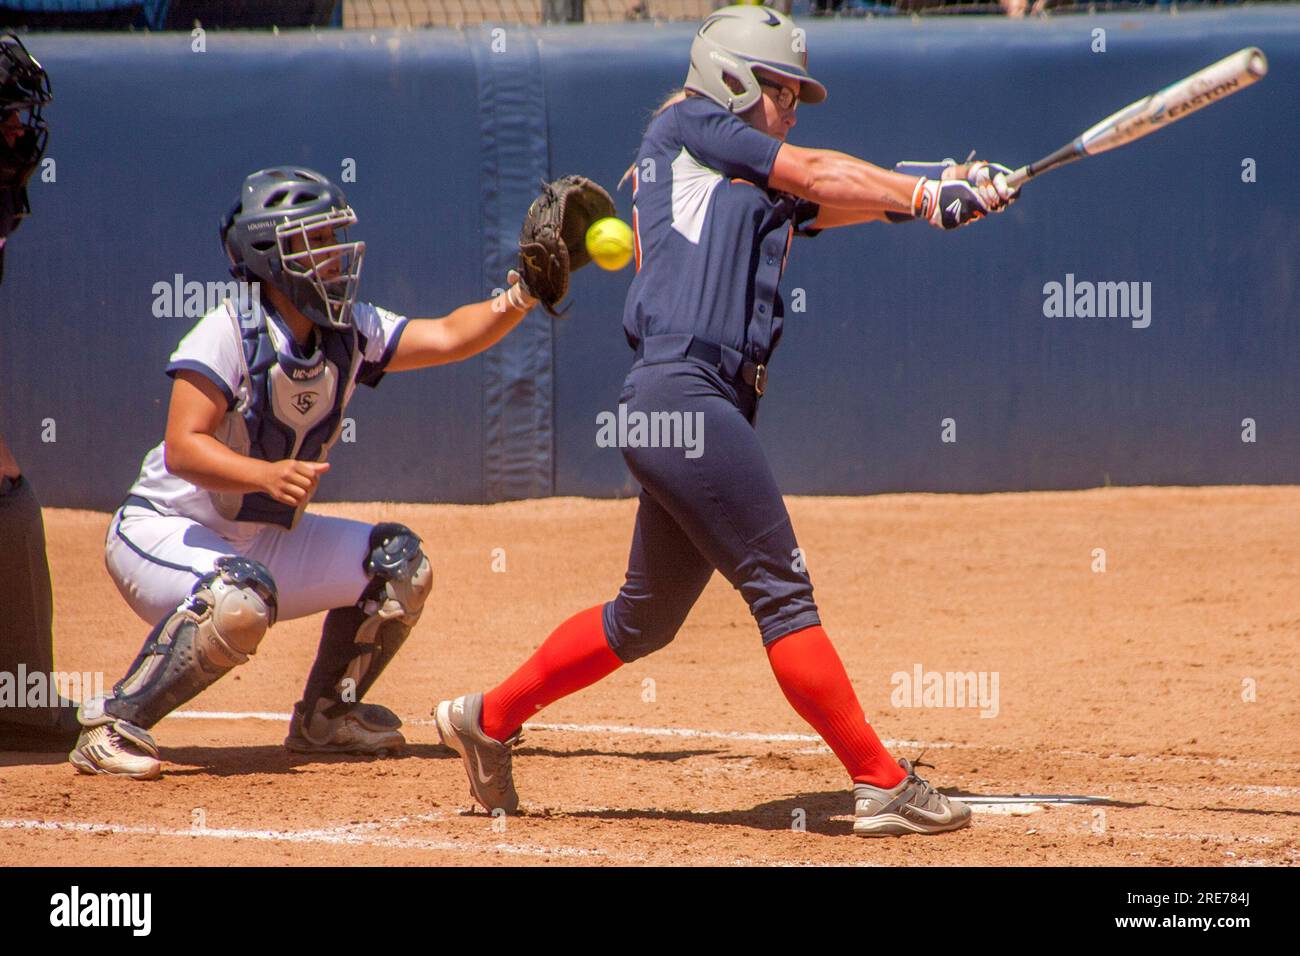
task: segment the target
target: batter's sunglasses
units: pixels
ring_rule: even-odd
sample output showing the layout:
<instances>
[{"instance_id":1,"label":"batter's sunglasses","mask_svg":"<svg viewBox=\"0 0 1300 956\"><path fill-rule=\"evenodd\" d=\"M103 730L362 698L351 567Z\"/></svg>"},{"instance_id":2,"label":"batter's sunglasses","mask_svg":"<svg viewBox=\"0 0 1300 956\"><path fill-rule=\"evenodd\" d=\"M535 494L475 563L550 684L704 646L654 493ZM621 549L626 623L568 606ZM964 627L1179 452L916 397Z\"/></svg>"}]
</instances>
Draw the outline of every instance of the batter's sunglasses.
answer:
<instances>
[{"instance_id":1,"label":"batter's sunglasses","mask_svg":"<svg viewBox=\"0 0 1300 956\"><path fill-rule=\"evenodd\" d=\"M787 111L796 109L798 101L798 94L792 89L773 82L759 79L758 83L762 86L775 91L774 100L780 109Z\"/></svg>"}]
</instances>

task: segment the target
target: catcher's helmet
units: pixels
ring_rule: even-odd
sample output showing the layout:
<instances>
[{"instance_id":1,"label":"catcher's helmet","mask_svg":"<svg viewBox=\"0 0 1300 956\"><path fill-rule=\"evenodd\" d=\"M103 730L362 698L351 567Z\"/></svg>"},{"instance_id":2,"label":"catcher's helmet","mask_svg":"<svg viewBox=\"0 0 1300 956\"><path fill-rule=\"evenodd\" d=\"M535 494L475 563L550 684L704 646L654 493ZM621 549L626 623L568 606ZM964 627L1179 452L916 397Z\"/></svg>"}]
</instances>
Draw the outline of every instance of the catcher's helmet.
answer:
<instances>
[{"instance_id":1,"label":"catcher's helmet","mask_svg":"<svg viewBox=\"0 0 1300 956\"><path fill-rule=\"evenodd\" d=\"M231 273L240 280L260 280L278 289L311 321L326 328L345 329L351 326L351 309L355 300L365 247L364 242L347 240L346 229L358 221L340 189L320 173L296 165L263 169L248 176L241 187L240 198L221 222L221 239L232 264ZM327 229L330 235L323 243L319 233Z\"/></svg>"},{"instance_id":2,"label":"catcher's helmet","mask_svg":"<svg viewBox=\"0 0 1300 956\"><path fill-rule=\"evenodd\" d=\"M30 211L26 185L45 151L48 135L47 127L42 117L42 109L52 98L48 76L43 68L30 54L16 35L0 35L0 240L12 233Z\"/></svg>"},{"instance_id":3,"label":"catcher's helmet","mask_svg":"<svg viewBox=\"0 0 1300 956\"><path fill-rule=\"evenodd\" d=\"M690 64L685 87L708 97L734 113L744 112L756 104L761 96L759 84L753 72L754 67L801 81L800 102L812 104L821 103L827 96L826 88L808 74L804 36L789 17L766 6L736 5L719 9L706 19L698 30L691 48ZM743 88L735 93L725 80L729 77Z\"/></svg>"}]
</instances>

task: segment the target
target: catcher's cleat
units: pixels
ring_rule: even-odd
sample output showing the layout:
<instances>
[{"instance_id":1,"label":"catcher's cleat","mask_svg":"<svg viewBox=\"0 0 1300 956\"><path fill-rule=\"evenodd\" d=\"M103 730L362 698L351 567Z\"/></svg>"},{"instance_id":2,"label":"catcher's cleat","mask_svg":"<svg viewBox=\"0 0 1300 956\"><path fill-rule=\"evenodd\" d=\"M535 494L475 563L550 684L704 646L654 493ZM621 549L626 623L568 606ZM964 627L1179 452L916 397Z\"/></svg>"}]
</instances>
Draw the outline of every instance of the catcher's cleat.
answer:
<instances>
[{"instance_id":1,"label":"catcher's cleat","mask_svg":"<svg viewBox=\"0 0 1300 956\"><path fill-rule=\"evenodd\" d=\"M898 763L907 772L907 777L892 789L884 789L857 782L854 787L855 808L853 833L868 837L916 834L931 835L959 829L970 825L971 808L960 801L951 799L940 793L916 774L912 764L903 758Z\"/></svg>"},{"instance_id":2,"label":"catcher's cleat","mask_svg":"<svg viewBox=\"0 0 1300 956\"><path fill-rule=\"evenodd\" d=\"M79 716L84 726L76 745L69 755L69 762L79 771L86 774L120 776L140 780L157 779L162 774L159 750L151 735L138 726L95 710L88 710L84 704Z\"/></svg>"},{"instance_id":3,"label":"catcher's cleat","mask_svg":"<svg viewBox=\"0 0 1300 956\"><path fill-rule=\"evenodd\" d=\"M400 732L401 720L391 711L380 705L359 703L334 716L326 716L332 703L318 699L309 718L303 701L295 704L289 732L283 745L293 752L309 754L345 753L367 755L399 753L407 742Z\"/></svg>"},{"instance_id":4,"label":"catcher's cleat","mask_svg":"<svg viewBox=\"0 0 1300 956\"><path fill-rule=\"evenodd\" d=\"M484 735L481 729L482 693L474 693L439 703L435 710L437 728L442 742L461 755L470 784L471 795L490 812L500 809L511 815L518 810L519 799L512 777L512 749L521 739L518 731L503 743Z\"/></svg>"}]
</instances>

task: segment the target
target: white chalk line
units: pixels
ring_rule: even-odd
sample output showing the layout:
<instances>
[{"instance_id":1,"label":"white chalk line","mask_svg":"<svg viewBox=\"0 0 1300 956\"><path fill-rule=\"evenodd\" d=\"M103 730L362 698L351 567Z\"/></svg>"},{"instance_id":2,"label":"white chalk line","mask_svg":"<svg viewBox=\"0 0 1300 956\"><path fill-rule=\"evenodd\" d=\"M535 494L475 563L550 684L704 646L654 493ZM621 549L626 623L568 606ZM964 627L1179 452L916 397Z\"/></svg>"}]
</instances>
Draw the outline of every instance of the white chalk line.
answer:
<instances>
[{"instance_id":1,"label":"white chalk line","mask_svg":"<svg viewBox=\"0 0 1300 956\"><path fill-rule=\"evenodd\" d=\"M165 719L195 719L229 721L234 720L252 720L282 722L287 723L291 718L290 713L262 712L234 712L181 710L169 713Z\"/></svg>"},{"instance_id":2,"label":"white chalk line","mask_svg":"<svg viewBox=\"0 0 1300 956\"><path fill-rule=\"evenodd\" d=\"M634 727L613 725L526 723L523 730L592 733L660 737L706 738L769 742L822 743L819 736L807 734L770 734L734 731L714 731L683 728ZM234 712L176 711L167 718L222 720L240 720L245 719L288 722L292 716L287 713L263 712ZM431 718L403 718L403 724L413 726L433 726L436 722ZM949 744L937 744L932 746L943 747L954 746ZM896 743L917 743L900 741Z\"/></svg>"},{"instance_id":3,"label":"white chalk line","mask_svg":"<svg viewBox=\"0 0 1300 956\"><path fill-rule=\"evenodd\" d=\"M579 858L588 857L610 858L606 851L573 847L546 847L499 842L481 843L383 835L372 832L406 824L406 820L395 820L328 828L292 830L196 827L187 829L120 824L71 821L0 820L0 830L49 831L130 836L235 840L352 846L444 852L479 853L497 853L522 856ZM622 860L640 859L623 856Z\"/></svg>"},{"instance_id":4,"label":"white chalk line","mask_svg":"<svg viewBox=\"0 0 1300 956\"><path fill-rule=\"evenodd\" d=\"M631 854L567 846L553 847L500 843L480 843L382 835L374 831L403 828L412 824L445 821L447 817L441 814L421 814L373 822L349 824L336 827L289 830L196 827L187 829L73 821L0 820L0 830L105 834L133 837L187 838L316 844L443 852L480 853L552 858L588 858L604 862L645 863L648 858L643 854ZM828 862L777 857L756 862L817 867L872 864ZM755 861L692 856L690 862L699 865L752 865ZM601 811L609 808L565 808L571 812Z\"/></svg>"},{"instance_id":5,"label":"white chalk line","mask_svg":"<svg viewBox=\"0 0 1300 956\"><path fill-rule=\"evenodd\" d=\"M414 824L446 822L447 814L428 813L331 827L290 830L217 827L168 828L138 825L76 821L0 820L0 830L116 835L134 837L210 839L232 841L242 840L469 854L494 854L635 863L648 863L647 856L568 846L553 847L501 842L482 843L469 840L441 840L412 836L392 836L381 831L404 829ZM1286 839L1272 836L1245 836L1236 834L1139 831L1129 833L1115 826L1104 833L1125 841L1180 842L1212 842L1221 846L1257 845L1265 848L1292 842ZM1043 807L1035 803L1015 802L1013 797L988 798L994 802L972 806L973 812L983 815L1025 816L1040 813ZM765 864L822 866L846 864L827 861L799 860L778 857L730 861L692 856L691 862L708 865L740 865ZM614 811L607 807L563 806L549 808L550 814L587 814ZM1070 836L1068 829L1054 827L1045 832L1057 836ZM852 815L844 814L830 816L831 821L852 822ZM1238 863L1269 862L1242 860ZM855 865L871 864L859 860Z\"/></svg>"},{"instance_id":6,"label":"white chalk line","mask_svg":"<svg viewBox=\"0 0 1300 956\"><path fill-rule=\"evenodd\" d=\"M137 825L75 821L0 820L0 830L56 832L178 838L196 838L352 846L449 852L497 852L510 855L641 860L645 857L613 854L600 850L566 846L550 847L499 842L481 843L381 835L374 831L403 828L414 822L434 822L447 819L434 813L417 816L323 828L292 830L196 827L183 829ZM1117 827L1095 836L1111 836L1125 840L1213 842L1226 845L1243 844L1269 846L1291 842L1281 837L1216 833L1127 832ZM1029 804L1002 804L974 810L985 813L1005 813L1016 815L1039 812L1042 808ZM549 808L553 814L586 814L610 811L604 807L565 806ZM851 822L852 816L846 814L831 816L832 821ZM1065 830L1054 830L1052 835L1069 835Z\"/></svg>"},{"instance_id":7,"label":"white chalk line","mask_svg":"<svg viewBox=\"0 0 1300 956\"><path fill-rule=\"evenodd\" d=\"M916 748L930 750L963 750L1019 753L1029 750L1052 753L1058 756L1111 761L1128 761L1142 763L1173 763L1228 767L1265 768L1275 772L1281 770L1300 770L1300 765L1225 757L1211 758L1175 755L1127 754L1106 754L1075 750L1044 751L1035 747L1017 747L995 744L977 744L907 739L885 739L881 741L888 748ZM646 727L565 723L526 723L523 730L539 732L562 732L652 737L729 740L770 743L807 743L819 745L814 748L800 749L797 753L830 752L820 737L812 734L718 731L692 728ZM167 719L219 720L223 721L256 720L288 723L292 716L287 713L251 711L240 712L183 710L171 713ZM432 726L433 718L403 718L404 724L412 726Z\"/></svg>"}]
</instances>

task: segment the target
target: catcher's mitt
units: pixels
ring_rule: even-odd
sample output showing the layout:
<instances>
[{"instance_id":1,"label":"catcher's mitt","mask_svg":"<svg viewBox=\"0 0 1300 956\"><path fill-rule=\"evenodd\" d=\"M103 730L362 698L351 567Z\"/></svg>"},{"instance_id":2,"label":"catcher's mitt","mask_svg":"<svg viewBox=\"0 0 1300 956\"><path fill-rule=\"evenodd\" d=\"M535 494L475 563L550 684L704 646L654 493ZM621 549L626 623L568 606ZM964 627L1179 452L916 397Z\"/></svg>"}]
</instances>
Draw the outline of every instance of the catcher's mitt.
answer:
<instances>
[{"instance_id":1,"label":"catcher's mitt","mask_svg":"<svg viewBox=\"0 0 1300 956\"><path fill-rule=\"evenodd\" d=\"M519 271L525 291L540 301L553 316L560 315L555 306L568 294L569 274L592 261L585 245L585 235L592 223L615 214L615 206L609 194L600 185L582 176L567 175L545 185L543 191L530 205L520 235Z\"/></svg>"}]
</instances>

